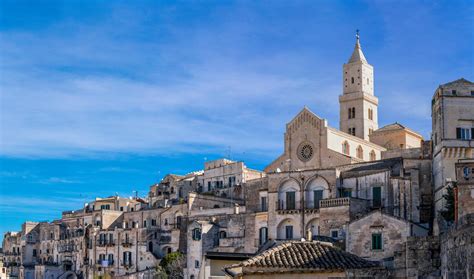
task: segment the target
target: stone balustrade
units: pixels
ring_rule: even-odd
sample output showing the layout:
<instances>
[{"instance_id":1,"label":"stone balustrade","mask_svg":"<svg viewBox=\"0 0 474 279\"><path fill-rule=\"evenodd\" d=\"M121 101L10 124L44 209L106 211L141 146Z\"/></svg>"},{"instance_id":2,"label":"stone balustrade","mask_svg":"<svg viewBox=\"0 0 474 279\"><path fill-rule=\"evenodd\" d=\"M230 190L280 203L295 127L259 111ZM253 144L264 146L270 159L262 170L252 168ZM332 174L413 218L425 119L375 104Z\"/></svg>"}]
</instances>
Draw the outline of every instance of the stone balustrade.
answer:
<instances>
[{"instance_id":1,"label":"stone balustrade","mask_svg":"<svg viewBox=\"0 0 474 279\"><path fill-rule=\"evenodd\" d=\"M320 207L323 208L333 207L344 206L349 206L351 198L347 197L343 197L345 198L339 198L325 199L320 201Z\"/></svg>"}]
</instances>

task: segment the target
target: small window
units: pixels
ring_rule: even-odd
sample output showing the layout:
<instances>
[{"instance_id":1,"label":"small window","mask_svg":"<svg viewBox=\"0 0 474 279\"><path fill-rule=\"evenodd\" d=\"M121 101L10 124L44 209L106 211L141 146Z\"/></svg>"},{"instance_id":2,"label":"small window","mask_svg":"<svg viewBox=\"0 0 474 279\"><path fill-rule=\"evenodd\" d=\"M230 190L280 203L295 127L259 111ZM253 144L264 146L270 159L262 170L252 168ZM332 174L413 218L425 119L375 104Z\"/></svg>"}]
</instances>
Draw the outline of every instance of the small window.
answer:
<instances>
[{"instance_id":1,"label":"small window","mask_svg":"<svg viewBox=\"0 0 474 279\"><path fill-rule=\"evenodd\" d=\"M351 83L354 84L354 77L351 77Z\"/></svg>"},{"instance_id":2,"label":"small window","mask_svg":"<svg viewBox=\"0 0 474 279\"><path fill-rule=\"evenodd\" d=\"M456 138L459 139L465 140L469 140L473 138L472 132L474 131L474 128L456 128Z\"/></svg>"},{"instance_id":3,"label":"small window","mask_svg":"<svg viewBox=\"0 0 474 279\"><path fill-rule=\"evenodd\" d=\"M382 235L379 233L373 233L372 236L372 250L382 250Z\"/></svg>"},{"instance_id":4,"label":"small window","mask_svg":"<svg viewBox=\"0 0 474 279\"><path fill-rule=\"evenodd\" d=\"M469 92L471 93L471 96L474 96L474 91Z\"/></svg>"},{"instance_id":5,"label":"small window","mask_svg":"<svg viewBox=\"0 0 474 279\"><path fill-rule=\"evenodd\" d=\"M331 230L331 237L337 239L338 237L338 230Z\"/></svg>"},{"instance_id":6,"label":"small window","mask_svg":"<svg viewBox=\"0 0 474 279\"><path fill-rule=\"evenodd\" d=\"M199 268L200 264L201 263L197 260L195 260L195 268Z\"/></svg>"},{"instance_id":7,"label":"small window","mask_svg":"<svg viewBox=\"0 0 474 279\"><path fill-rule=\"evenodd\" d=\"M457 95L457 91L456 90L452 90L452 95Z\"/></svg>"},{"instance_id":8,"label":"small window","mask_svg":"<svg viewBox=\"0 0 474 279\"><path fill-rule=\"evenodd\" d=\"M369 120L373 120L373 111L370 107L368 110L368 116Z\"/></svg>"},{"instance_id":9,"label":"small window","mask_svg":"<svg viewBox=\"0 0 474 279\"><path fill-rule=\"evenodd\" d=\"M352 189L350 188L346 188L342 189L342 197L352 197Z\"/></svg>"},{"instance_id":10,"label":"small window","mask_svg":"<svg viewBox=\"0 0 474 279\"><path fill-rule=\"evenodd\" d=\"M219 238L222 239L223 239L227 237L227 235L225 231L220 231L219 234Z\"/></svg>"},{"instance_id":11,"label":"small window","mask_svg":"<svg viewBox=\"0 0 474 279\"><path fill-rule=\"evenodd\" d=\"M195 228L194 230L193 228L192 235L192 239L197 241L201 240L201 229L199 228Z\"/></svg>"},{"instance_id":12,"label":"small window","mask_svg":"<svg viewBox=\"0 0 474 279\"><path fill-rule=\"evenodd\" d=\"M368 86L370 83L369 82L369 78L367 78L367 82Z\"/></svg>"},{"instance_id":13,"label":"small window","mask_svg":"<svg viewBox=\"0 0 474 279\"><path fill-rule=\"evenodd\" d=\"M261 205L261 211L263 212L267 211L267 197L261 197L260 203Z\"/></svg>"}]
</instances>

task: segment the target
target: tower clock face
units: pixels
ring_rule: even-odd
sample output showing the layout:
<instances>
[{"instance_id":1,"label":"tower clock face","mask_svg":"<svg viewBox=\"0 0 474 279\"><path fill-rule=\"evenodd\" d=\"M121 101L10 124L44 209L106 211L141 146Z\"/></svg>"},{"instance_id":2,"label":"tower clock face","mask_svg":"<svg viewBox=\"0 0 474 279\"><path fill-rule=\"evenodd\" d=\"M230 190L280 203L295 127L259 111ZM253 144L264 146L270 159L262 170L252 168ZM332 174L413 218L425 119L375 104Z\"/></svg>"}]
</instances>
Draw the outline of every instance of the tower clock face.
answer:
<instances>
[{"instance_id":1,"label":"tower clock face","mask_svg":"<svg viewBox=\"0 0 474 279\"><path fill-rule=\"evenodd\" d=\"M300 144L297 151L298 156L300 160L305 162L311 160L314 154L314 149L313 145L309 142L304 142Z\"/></svg>"}]
</instances>

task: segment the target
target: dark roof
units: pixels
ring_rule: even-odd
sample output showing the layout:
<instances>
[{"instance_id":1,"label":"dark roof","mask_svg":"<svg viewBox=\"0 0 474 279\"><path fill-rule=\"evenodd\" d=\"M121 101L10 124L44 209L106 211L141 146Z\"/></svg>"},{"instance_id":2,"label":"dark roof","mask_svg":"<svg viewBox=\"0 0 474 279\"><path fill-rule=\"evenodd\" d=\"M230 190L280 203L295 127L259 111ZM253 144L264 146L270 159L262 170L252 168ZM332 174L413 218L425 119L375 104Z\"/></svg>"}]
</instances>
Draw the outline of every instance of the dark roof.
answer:
<instances>
[{"instance_id":1,"label":"dark roof","mask_svg":"<svg viewBox=\"0 0 474 279\"><path fill-rule=\"evenodd\" d=\"M379 267L378 263L369 261L335 247L331 243L316 241L289 241L277 245L245 261L224 268L225 272L232 276L237 276L243 274L248 274L256 272L260 273L269 273L276 272L281 273L286 271L291 272L310 272L333 271L340 271L354 269Z\"/></svg>"},{"instance_id":2,"label":"dark roof","mask_svg":"<svg viewBox=\"0 0 474 279\"><path fill-rule=\"evenodd\" d=\"M365 162L355 164L347 165L339 167L341 172L340 177L345 178L356 177L373 174L390 170L392 175L397 177L400 173L400 169L403 163L403 158L399 157L395 157L397 158L392 158L375 161Z\"/></svg>"},{"instance_id":3,"label":"dark roof","mask_svg":"<svg viewBox=\"0 0 474 279\"><path fill-rule=\"evenodd\" d=\"M440 87L444 87L451 86L457 84L464 84L473 85L474 83L470 81L465 79L466 78L462 78L455 80L456 81L449 82L445 84L440 85Z\"/></svg>"}]
</instances>

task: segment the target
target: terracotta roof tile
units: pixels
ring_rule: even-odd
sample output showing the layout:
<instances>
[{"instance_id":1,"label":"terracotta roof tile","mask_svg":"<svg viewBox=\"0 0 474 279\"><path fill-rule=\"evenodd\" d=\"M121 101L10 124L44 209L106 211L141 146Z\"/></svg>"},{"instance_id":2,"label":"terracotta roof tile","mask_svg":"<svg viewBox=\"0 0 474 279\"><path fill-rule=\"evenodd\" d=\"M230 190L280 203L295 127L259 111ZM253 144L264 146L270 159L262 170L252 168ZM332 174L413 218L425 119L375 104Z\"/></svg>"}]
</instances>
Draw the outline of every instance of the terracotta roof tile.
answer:
<instances>
[{"instance_id":1,"label":"terracotta roof tile","mask_svg":"<svg viewBox=\"0 0 474 279\"><path fill-rule=\"evenodd\" d=\"M231 270L237 268L242 268L244 273L246 269L258 268L262 272L266 271L271 272L280 269L304 270L308 272L314 271L315 272L323 270L341 270L365 268L378 267L378 263L369 261L335 247L331 243L315 241L290 241L282 243L238 264L233 265L225 268L226 272L233 273Z\"/></svg>"}]
</instances>

